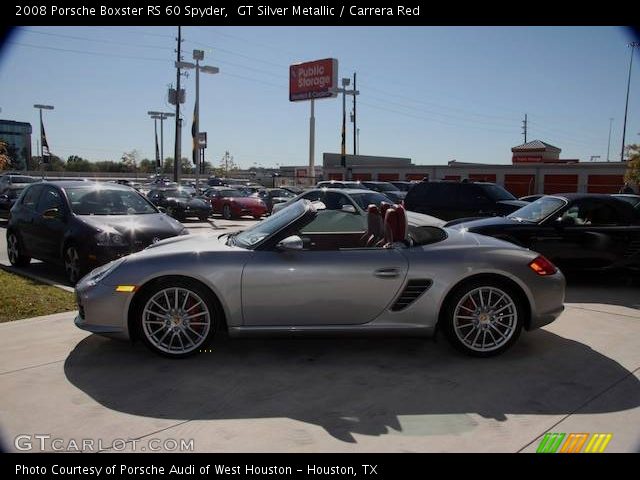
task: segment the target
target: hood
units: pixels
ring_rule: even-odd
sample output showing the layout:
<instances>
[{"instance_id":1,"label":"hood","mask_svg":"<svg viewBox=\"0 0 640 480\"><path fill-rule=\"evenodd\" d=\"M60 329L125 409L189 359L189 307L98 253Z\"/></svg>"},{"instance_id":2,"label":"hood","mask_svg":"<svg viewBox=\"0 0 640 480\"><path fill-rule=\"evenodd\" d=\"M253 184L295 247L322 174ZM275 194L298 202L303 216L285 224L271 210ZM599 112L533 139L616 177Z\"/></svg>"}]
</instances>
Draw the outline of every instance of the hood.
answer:
<instances>
[{"instance_id":1,"label":"hood","mask_svg":"<svg viewBox=\"0 0 640 480\"><path fill-rule=\"evenodd\" d=\"M256 197L225 197L232 202L242 206L248 206L246 207L255 206L264 206L264 202L260 199Z\"/></svg>"},{"instance_id":2,"label":"hood","mask_svg":"<svg viewBox=\"0 0 640 480\"><path fill-rule=\"evenodd\" d=\"M167 197L167 200L174 202L178 204L187 206L195 208L203 208L211 206L208 202L200 198L194 197L190 198L176 197Z\"/></svg>"},{"instance_id":3,"label":"hood","mask_svg":"<svg viewBox=\"0 0 640 480\"><path fill-rule=\"evenodd\" d=\"M492 217L487 217L472 219L460 219L452 221L445 225L446 227L458 230L466 229L472 231L485 228L506 225L512 225L518 221L507 217L494 216Z\"/></svg>"},{"instance_id":4,"label":"hood","mask_svg":"<svg viewBox=\"0 0 640 480\"><path fill-rule=\"evenodd\" d=\"M130 236L137 233L156 236L163 238L177 234L184 228L182 224L165 214L161 213L154 214L126 215L76 215L81 221L97 230L104 231L114 230L124 236Z\"/></svg>"},{"instance_id":5,"label":"hood","mask_svg":"<svg viewBox=\"0 0 640 480\"><path fill-rule=\"evenodd\" d=\"M235 250L246 251L236 246L227 246L225 243L227 236L216 232L202 235L194 235L192 234L166 239L151 245L144 250L133 255L139 257L183 253L222 251L230 251Z\"/></svg>"}]
</instances>

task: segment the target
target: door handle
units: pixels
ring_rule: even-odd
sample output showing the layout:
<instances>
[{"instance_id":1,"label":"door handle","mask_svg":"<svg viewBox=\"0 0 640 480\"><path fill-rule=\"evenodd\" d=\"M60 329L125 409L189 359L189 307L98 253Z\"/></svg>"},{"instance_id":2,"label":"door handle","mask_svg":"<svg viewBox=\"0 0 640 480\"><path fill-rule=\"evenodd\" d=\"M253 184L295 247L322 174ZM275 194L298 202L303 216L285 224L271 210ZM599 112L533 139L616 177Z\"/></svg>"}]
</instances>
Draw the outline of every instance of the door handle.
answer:
<instances>
[{"instance_id":1,"label":"door handle","mask_svg":"<svg viewBox=\"0 0 640 480\"><path fill-rule=\"evenodd\" d=\"M381 278L394 278L398 276L399 274L399 270L395 268L387 268L383 269L379 269L374 272L374 276Z\"/></svg>"}]
</instances>

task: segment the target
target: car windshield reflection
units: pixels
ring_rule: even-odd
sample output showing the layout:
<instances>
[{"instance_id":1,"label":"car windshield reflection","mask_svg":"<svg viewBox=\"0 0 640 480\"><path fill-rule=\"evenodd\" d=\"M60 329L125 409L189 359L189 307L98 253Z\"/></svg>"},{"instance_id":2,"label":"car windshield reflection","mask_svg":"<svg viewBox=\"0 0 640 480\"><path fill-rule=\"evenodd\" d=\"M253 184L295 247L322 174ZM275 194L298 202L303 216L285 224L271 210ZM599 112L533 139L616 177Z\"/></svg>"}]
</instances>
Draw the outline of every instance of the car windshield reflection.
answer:
<instances>
[{"instance_id":1,"label":"car windshield reflection","mask_svg":"<svg viewBox=\"0 0 640 480\"><path fill-rule=\"evenodd\" d=\"M533 223L539 223L553 213L564 206L567 203L559 197L545 196L515 211L508 215L508 218L510 218Z\"/></svg>"},{"instance_id":2,"label":"car windshield reflection","mask_svg":"<svg viewBox=\"0 0 640 480\"><path fill-rule=\"evenodd\" d=\"M150 203L134 190L125 190L89 187L77 188L74 187L65 189L73 212L78 215L126 215L149 214L157 213L157 211Z\"/></svg>"},{"instance_id":3,"label":"car windshield reflection","mask_svg":"<svg viewBox=\"0 0 640 480\"><path fill-rule=\"evenodd\" d=\"M244 248L251 248L257 245L286 226L301 217L307 210L308 201L300 200L270 216L270 217L256 224L249 228L230 237L229 243Z\"/></svg>"}]
</instances>

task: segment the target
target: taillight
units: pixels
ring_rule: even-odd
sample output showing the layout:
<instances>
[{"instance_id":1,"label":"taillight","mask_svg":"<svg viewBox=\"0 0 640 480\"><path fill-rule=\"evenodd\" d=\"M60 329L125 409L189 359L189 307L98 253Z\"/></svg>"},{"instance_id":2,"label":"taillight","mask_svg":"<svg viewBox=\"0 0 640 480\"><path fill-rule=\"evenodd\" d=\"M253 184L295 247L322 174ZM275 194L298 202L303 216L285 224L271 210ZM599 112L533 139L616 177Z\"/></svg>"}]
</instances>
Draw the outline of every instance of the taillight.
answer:
<instances>
[{"instance_id":1,"label":"taillight","mask_svg":"<svg viewBox=\"0 0 640 480\"><path fill-rule=\"evenodd\" d=\"M533 271L539 275L543 276L552 275L557 272L557 267L553 263L543 256L541 255L536 258L532 261L528 265Z\"/></svg>"}]
</instances>

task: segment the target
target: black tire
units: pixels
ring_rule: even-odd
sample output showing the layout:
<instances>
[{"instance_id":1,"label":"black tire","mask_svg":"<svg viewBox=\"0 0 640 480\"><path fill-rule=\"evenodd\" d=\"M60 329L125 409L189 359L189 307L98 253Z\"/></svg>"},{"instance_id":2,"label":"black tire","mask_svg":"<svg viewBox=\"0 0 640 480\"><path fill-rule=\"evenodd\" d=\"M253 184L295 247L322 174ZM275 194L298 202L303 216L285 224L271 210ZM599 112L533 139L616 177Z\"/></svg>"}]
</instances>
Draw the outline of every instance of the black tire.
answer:
<instances>
[{"instance_id":1,"label":"black tire","mask_svg":"<svg viewBox=\"0 0 640 480\"><path fill-rule=\"evenodd\" d=\"M31 257L27 256L22 253L24 249L23 248L22 243L18 234L10 230L7 234L7 251L10 263L14 266L19 267L23 267L28 266L31 260Z\"/></svg>"},{"instance_id":2,"label":"black tire","mask_svg":"<svg viewBox=\"0 0 640 480\"><path fill-rule=\"evenodd\" d=\"M259 215L255 215L253 216L254 220L260 220L261 218L261 216Z\"/></svg>"},{"instance_id":3,"label":"black tire","mask_svg":"<svg viewBox=\"0 0 640 480\"><path fill-rule=\"evenodd\" d=\"M489 357L498 355L506 351L516 342L520 335L523 327L527 306L522 294L507 282L496 279L484 279L480 278L465 283L456 288L449 296L443 308L443 314L440 325L451 344L465 354L477 357ZM483 302L479 299L478 294L483 295ZM497 303L494 295L499 296Z\"/></svg>"},{"instance_id":4,"label":"black tire","mask_svg":"<svg viewBox=\"0 0 640 480\"><path fill-rule=\"evenodd\" d=\"M208 220L208 216L199 216L199 220L203 222L209 221Z\"/></svg>"},{"instance_id":5,"label":"black tire","mask_svg":"<svg viewBox=\"0 0 640 480\"><path fill-rule=\"evenodd\" d=\"M230 205L227 204L223 206L222 214L224 219L229 220L231 220L233 217Z\"/></svg>"},{"instance_id":6,"label":"black tire","mask_svg":"<svg viewBox=\"0 0 640 480\"><path fill-rule=\"evenodd\" d=\"M184 358L197 354L210 343L224 322L221 309L216 299L208 289L198 282L182 278L178 279L167 278L158 281L141 292L140 297L135 299L136 307L133 312L134 318L132 319L137 335L152 352L170 358ZM176 288L179 292L177 304L181 306L183 301L187 301L187 308L183 311L178 307L175 311L169 310L173 306L162 299L170 298L172 302L175 297L168 293L166 298L162 292L171 291ZM204 325L196 325L193 320L208 320L209 325L206 331ZM178 345L186 345L187 335L191 338L192 345L188 344L188 349L179 349ZM188 291L192 297L193 304L188 307L191 302L182 295ZM175 343L176 349L172 350L172 342L167 346L166 341L174 342L173 337L178 338ZM164 313L159 307L167 308L166 317L159 315ZM152 300L158 295L156 306ZM202 338L195 337L197 333L201 334ZM186 315L195 317L187 320ZM160 332L154 331L156 327L160 328ZM198 299L204 304L199 306ZM193 326L191 332L186 329ZM206 311L209 315L202 315Z\"/></svg>"},{"instance_id":7,"label":"black tire","mask_svg":"<svg viewBox=\"0 0 640 480\"><path fill-rule=\"evenodd\" d=\"M66 276L71 285L75 285L87 272L86 262L82 258L80 251L76 245L72 243L65 245L63 252L63 259Z\"/></svg>"}]
</instances>

